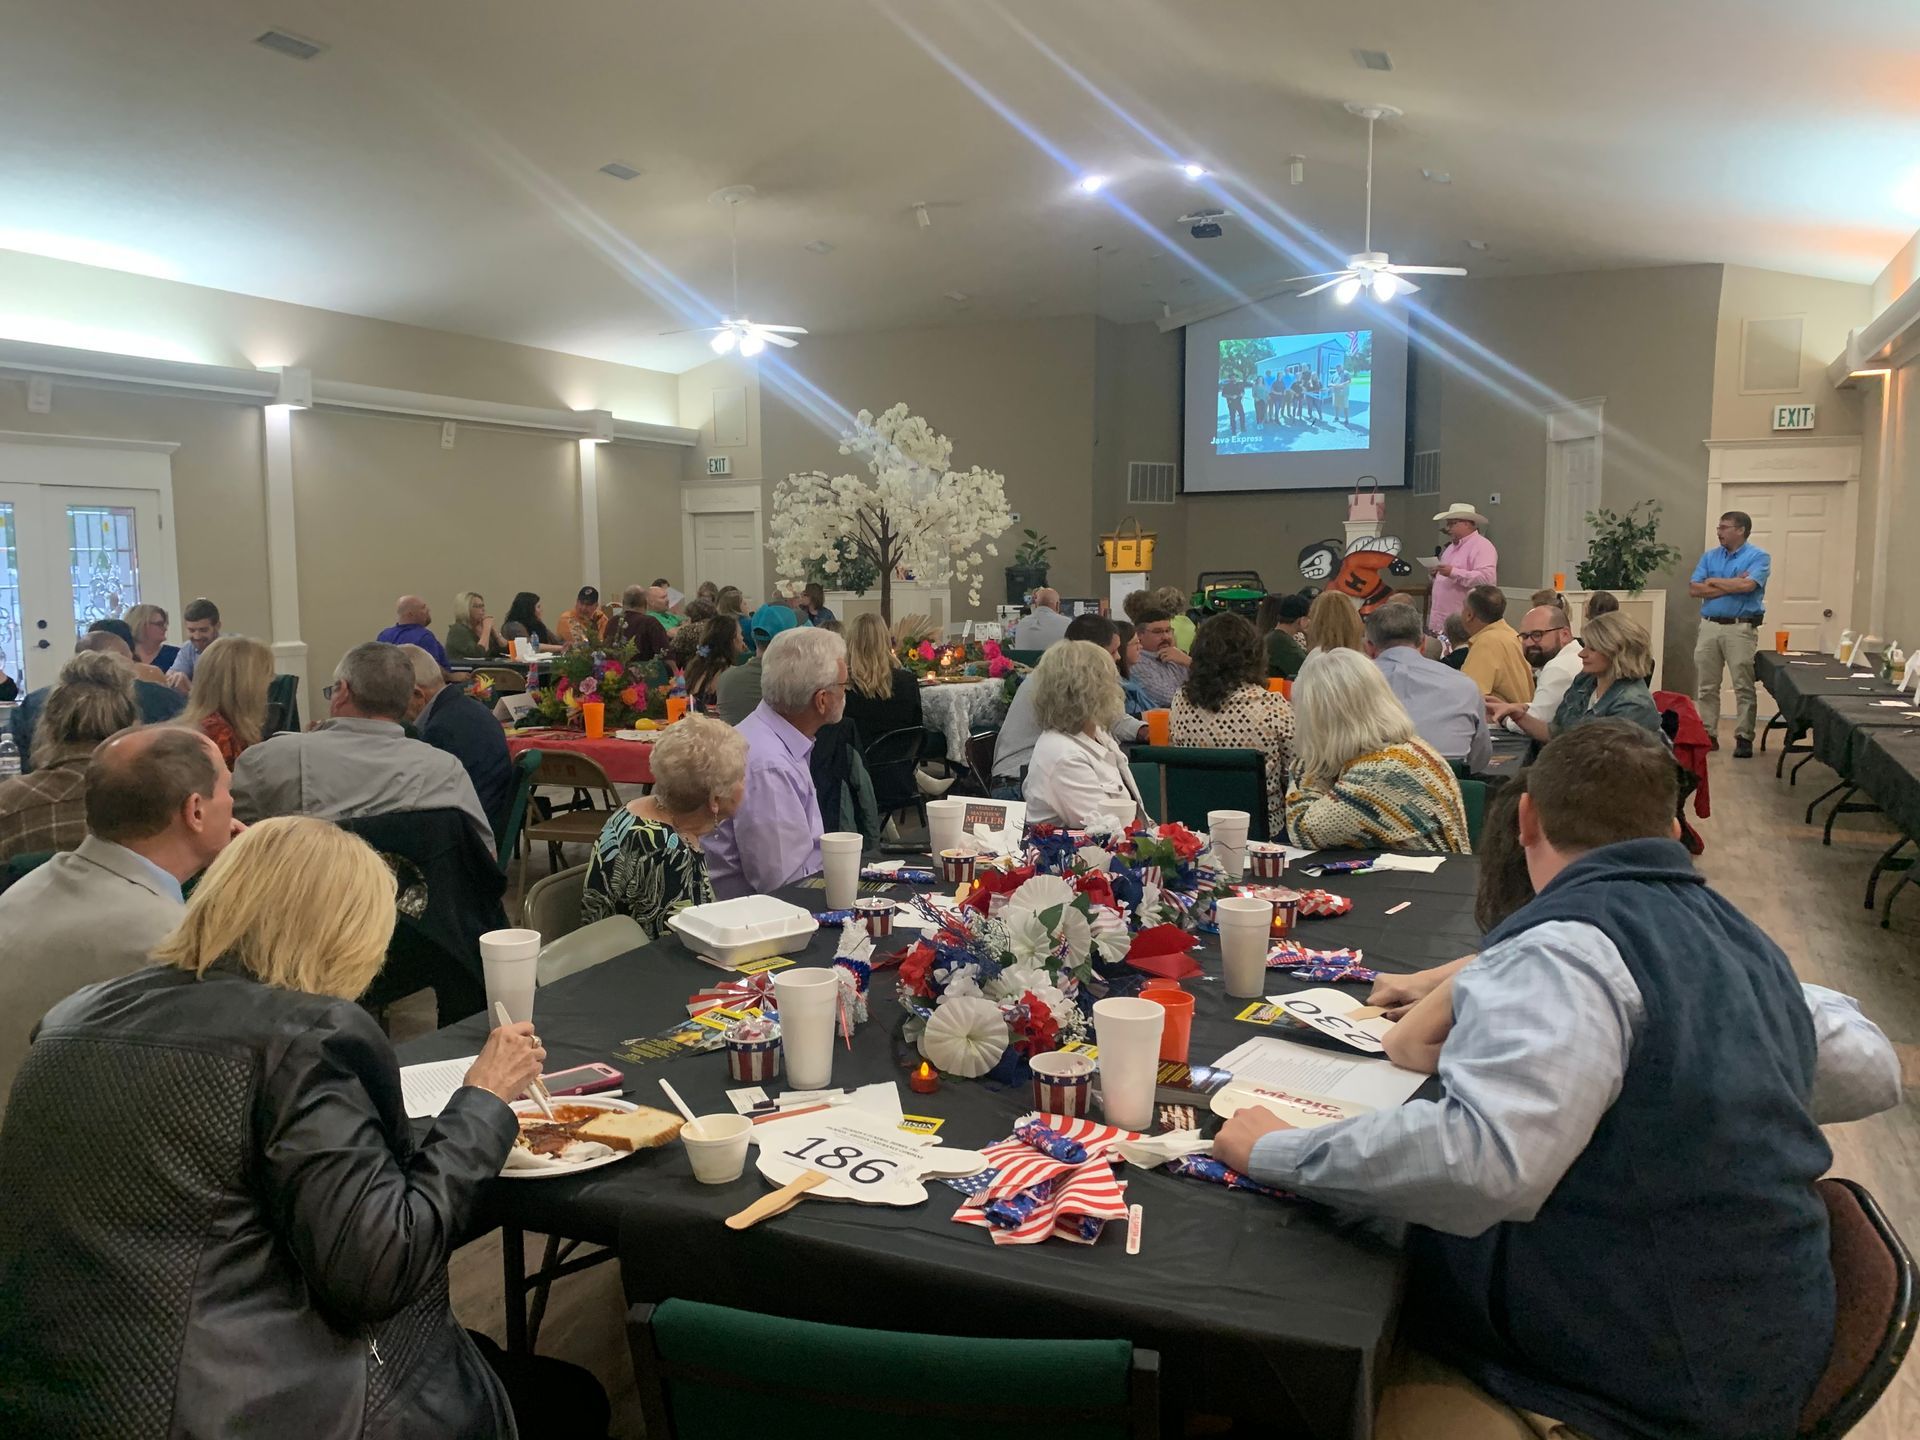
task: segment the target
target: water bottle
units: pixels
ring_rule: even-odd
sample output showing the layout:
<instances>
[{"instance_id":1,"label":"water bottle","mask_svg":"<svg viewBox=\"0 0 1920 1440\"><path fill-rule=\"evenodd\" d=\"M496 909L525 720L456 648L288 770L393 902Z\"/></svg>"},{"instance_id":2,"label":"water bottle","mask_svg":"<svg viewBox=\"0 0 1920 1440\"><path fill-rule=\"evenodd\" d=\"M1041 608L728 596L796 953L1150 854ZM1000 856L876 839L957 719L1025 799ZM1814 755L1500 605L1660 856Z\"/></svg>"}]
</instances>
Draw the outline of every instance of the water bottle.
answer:
<instances>
[{"instance_id":1,"label":"water bottle","mask_svg":"<svg viewBox=\"0 0 1920 1440\"><path fill-rule=\"evenodd\" d=\"M1849 662L1855 639L1854 632L1848 629L1843 630L1836 653L1837 659L1843 663Z\"/></svg>"},{"instance_id":2,"label":"water bottle","mask_svg":"<svg viewBox=\"0 0 1920 1440\"><path fill-rule=\"evenodd\" d=\"M19 748L10 730L0 736L0 780L10 779L22 773L22 763Z\"/></svg>"}]
</instances>

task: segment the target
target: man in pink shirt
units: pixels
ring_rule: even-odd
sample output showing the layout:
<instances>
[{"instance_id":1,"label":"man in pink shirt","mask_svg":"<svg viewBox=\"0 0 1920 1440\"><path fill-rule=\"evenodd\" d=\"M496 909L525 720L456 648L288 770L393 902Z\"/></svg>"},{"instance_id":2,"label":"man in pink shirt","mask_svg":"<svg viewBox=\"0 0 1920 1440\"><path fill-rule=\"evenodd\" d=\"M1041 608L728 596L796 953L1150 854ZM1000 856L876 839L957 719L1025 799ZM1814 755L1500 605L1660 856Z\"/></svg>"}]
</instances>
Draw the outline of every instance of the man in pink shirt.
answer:
<instances>
[{"instance_id":1,"label":"man in pink shirt","mask_svg":"<svg viewBox=\"0 0 1920 1440\"><path fill-rule=\"evenodd\" d=\"M1462 609L1467 592L1479 585L1496 585L1498 556L1494 546L1478 529L1488 521L1468 503L1457 502L1433 518L1441 524L1450 541L1441 554L1440 561L1432 570L1431 603L1426 627L1432 634L1441 635L1446 618Z\"/></svg>"}]
</instances>

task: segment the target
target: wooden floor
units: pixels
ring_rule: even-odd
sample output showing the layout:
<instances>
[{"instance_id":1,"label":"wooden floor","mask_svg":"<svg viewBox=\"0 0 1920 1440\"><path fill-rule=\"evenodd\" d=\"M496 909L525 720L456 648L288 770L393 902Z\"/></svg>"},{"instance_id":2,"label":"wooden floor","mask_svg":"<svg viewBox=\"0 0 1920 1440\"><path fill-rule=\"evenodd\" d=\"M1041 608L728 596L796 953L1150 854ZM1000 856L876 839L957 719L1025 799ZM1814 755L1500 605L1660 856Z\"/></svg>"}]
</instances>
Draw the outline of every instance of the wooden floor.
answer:
<instances>
[{"instance_id":1,"label":"wooden floor","mask_svg":"<svg viewBox=\"0 0 1920 1440\"><path fill-rule=\"evenodd\" d=\"M1859 1180L1871 1190L1911 1246L1920 1246L1920 1110L1911 1103L1920 1069L1920 885L1902 892L1890 931L1861 905L1864 877L1875 856L1891 842L1890 830L1877 816L1842 817L1831 849L1800 819L1806 803L1833 781L1819 763L1809 764L1794 788L1774 780L1772 754L1748 762L1731 759L1731 732L1725 730L1712 772L1713 818L1697 823L1709 846L1700 863L1713 885L1756 919L1791 956L1802 978L1852 994L1898 1045L1907 1063L1908 1102L1896 1111L1827 1132L1835 1154L1835 1173ZM617 1267L611 1263L556 1285L539 1350L584 1365L597 1375L614 1401L614 1436L634 1440L643 1435L625 1348ZM464 1323L504 1340L498 1237L489 1237L462 1250L452 1264L453 1302ZM1852 1434L1856 1440L1907 1440L1920 1435L1920 1359L1911 1359L1875 1411ZM529 1236L529 1255L538 1255L538 1242Z\"/></svg>"}]
</instances>

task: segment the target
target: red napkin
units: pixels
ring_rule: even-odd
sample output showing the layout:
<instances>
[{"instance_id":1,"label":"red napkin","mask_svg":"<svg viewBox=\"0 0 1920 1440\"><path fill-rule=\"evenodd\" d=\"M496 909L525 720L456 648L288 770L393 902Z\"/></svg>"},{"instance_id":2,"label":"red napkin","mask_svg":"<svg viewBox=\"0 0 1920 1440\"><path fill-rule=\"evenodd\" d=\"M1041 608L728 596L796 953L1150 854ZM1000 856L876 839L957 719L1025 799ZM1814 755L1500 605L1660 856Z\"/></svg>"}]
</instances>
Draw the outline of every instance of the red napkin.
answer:
<instances>
[{"instance_id":1,"label":"red napkin","mask_svg":"<svg viewBox=\"0 0 1920 1440\"><path fill-rule=\"evenodd\" d=\"M1132 967L1150 974L1167 978L1184 978L1202 973L1202 967L1191 958L1190 952L1198 938L1175 925L1163 924L1142 931L1134 937L1126 959Z\"/></svg>"}]
</instances>

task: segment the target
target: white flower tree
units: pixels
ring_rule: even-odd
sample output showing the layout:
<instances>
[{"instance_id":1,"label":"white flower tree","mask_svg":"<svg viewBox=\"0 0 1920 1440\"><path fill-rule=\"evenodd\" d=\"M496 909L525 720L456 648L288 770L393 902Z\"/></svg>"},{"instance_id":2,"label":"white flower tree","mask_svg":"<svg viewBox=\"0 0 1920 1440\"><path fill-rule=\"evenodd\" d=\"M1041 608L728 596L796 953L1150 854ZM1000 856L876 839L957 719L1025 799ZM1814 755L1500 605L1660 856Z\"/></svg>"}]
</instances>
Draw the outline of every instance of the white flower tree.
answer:
<instances>
[{"instance_id":1,"label":"white flower tree","mask_svg":"<svg viewBox=\"0 0 1920 1440\"><path fill-rule=\"evenodd\" d=\"M1013 524L1000 473L975 467L963 472L950 468L951 442L900 403L876 417L863 409L842 441L839 453L863 456L871 478L815 472L790 475L775 488L769 547L784 578L800 579L815 562L832 579L843 565L839 542L849 542L878 570L882 614L891 624L891 585L897 566L927 573L948 564L955 579L967 582L971 604L980 604L983 557L999 553L993 541Z\"/></svg>"}]
</instances>

